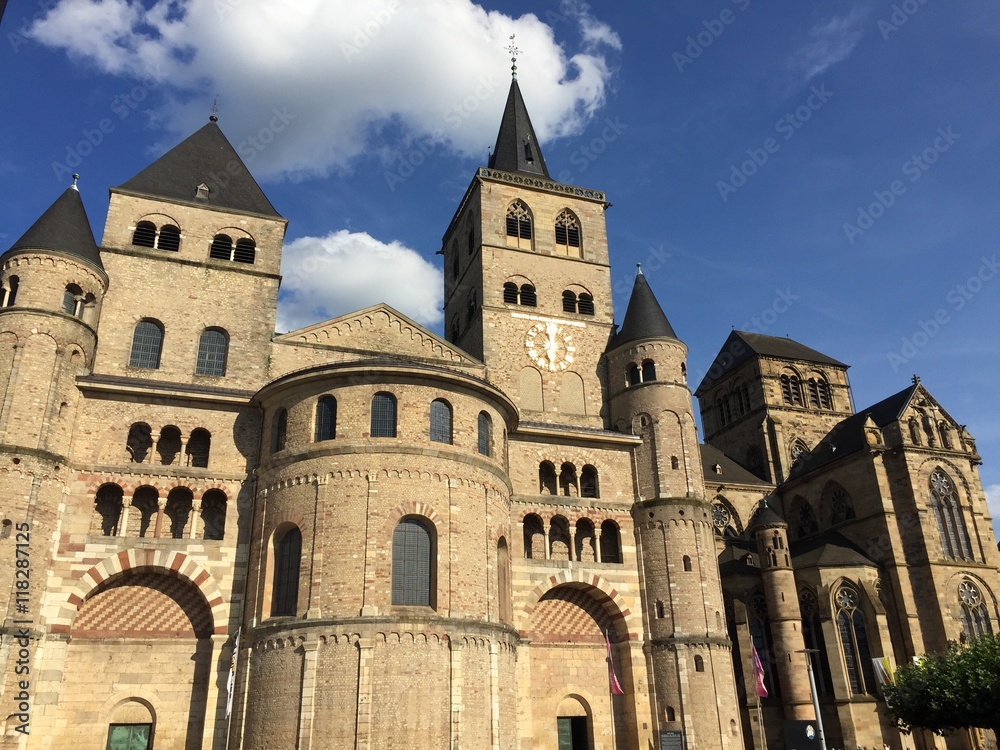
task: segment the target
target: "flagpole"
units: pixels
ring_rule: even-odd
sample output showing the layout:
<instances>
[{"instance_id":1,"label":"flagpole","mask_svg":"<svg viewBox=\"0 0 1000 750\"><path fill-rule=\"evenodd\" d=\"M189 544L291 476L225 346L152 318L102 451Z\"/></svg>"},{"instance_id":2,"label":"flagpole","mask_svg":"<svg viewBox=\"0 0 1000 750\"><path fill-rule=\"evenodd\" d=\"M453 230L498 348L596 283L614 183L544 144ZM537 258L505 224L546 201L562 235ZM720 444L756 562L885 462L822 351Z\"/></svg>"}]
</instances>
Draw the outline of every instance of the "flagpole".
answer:
<instances>
[{"instance_id":1,"label":"flagpole","mask_svg":"<svg viewBox=\"0 0 1000 750\"><path fill-rule=\"evenodd\" d=\"M761 738L761 746L762 750L767 750L765 730L763 719L762 707L759 694L757 697L757 712Z\"/></svg>"}]
</instances>

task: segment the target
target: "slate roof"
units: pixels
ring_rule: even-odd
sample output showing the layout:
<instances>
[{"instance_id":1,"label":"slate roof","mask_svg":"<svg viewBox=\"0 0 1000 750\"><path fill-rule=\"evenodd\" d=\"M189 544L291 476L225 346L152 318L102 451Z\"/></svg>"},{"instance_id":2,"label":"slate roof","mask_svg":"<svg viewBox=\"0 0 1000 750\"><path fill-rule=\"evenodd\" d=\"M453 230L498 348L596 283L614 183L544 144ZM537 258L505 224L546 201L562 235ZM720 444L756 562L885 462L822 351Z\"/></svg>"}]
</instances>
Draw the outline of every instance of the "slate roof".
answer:
<instances>
[{"instance_id":1,"label":"slate roof","mask_svg":"<svg viewBox=\"0 0 1000 750\"><path fill-rule=\"evenodd\" d=\"M771 483L755 475L717 448L707 444L701 444L700 446L705 482L710 483L726 483L749 484L771 486ZM721 474L716 473L714 469L715 464L721 466L722 470Z\"/></svg>"},{"instance_id":2,"label":"slate roof","mask_svg":"<svg viewBox=\"0 0 1000 750\"><path fill-rule=\"evenodd\" d=\"M809 538L790 543L790 550L794 567L798 569L807 567L868 566L877 564L865 555L862 549L838 532L830 531Z\"/></svg>"},{"instance_id":3,"label":"slate roof","mask_svg":"<svg viewBox=\"0 0 1000 750\"><path fill-rule=\"evenodd\" d=\"M771 504L763 504L756 512L752 518L748 527L748 531L752 531L760 526L779 524L787 525L787 523L776 509Z\"/></svg>"},{"instance_id":4,"label":"slate roof","mask_svg":"<svg viewBox=\"0 0 1000 750\"><path fill-rule=\"evenodd\" d=\"M489 167L498 170L534 175L550 179L549 173L516 79L512 80L495 147L489 161Z\"/></svg>"},{"instance_id":5,"label":"slate roof","mask_svg":"<svg viewBox=\"0 0 1000 750\"><path fill-rule=\"evenodd\" d=\"M74 257L102 271L104 267L79 191L74 185L65 190L62 194L4 254L0 256L0 260L19 250L38 249L50 251Z\"/></svg>"},{"instance_id":6,"label":"slate roof","mask_svg":"<svg viewBox=\"0 0 1000 750\"><path fill-rule=\"evenodd\" d=\"M279 218L283 218L278 214L216 122L211 121L119 187L118 189L151 197ZM208 198L197 198L198 186L203 183L209 187Z\"/></svg>"},{"instance_id":7,"label":"slate roof","mask_svg":"<svg viewBox=\"0 0 1000 750\"><path fill-rule=\"evenodd\" d=\"M918 386L914 384L839 422L813 449L794 464L789 474L788 480L802 476L833 463L868 447L863 428L869 417L881 429L898 420L908 404Z\"/></svg>"},{"instance_id":8,"label":"slate roof","mask_svg":"<svg viewBox=\"0 0 1000 750\"><path fill-rule=\"evenodd\" d=\"M645 277L640 271L636 276L633 288L621 327L608 343L608 351L638 340L650 338L664 338L679 339L655 297Z\"/></svg>"},{"instance_id":9,"label":"slate roof","mask_svg":"<svg viewBox=\"0 0 1000 750\"><path fill-rule=\"evenodd\" d=\"M761 356L793 360L798 360L828 365L845 369L850 366L791 339L733 330L730 334L695 393L699 397L719 380L743 363L755 356Z\"/></svg>"}]
</instances>

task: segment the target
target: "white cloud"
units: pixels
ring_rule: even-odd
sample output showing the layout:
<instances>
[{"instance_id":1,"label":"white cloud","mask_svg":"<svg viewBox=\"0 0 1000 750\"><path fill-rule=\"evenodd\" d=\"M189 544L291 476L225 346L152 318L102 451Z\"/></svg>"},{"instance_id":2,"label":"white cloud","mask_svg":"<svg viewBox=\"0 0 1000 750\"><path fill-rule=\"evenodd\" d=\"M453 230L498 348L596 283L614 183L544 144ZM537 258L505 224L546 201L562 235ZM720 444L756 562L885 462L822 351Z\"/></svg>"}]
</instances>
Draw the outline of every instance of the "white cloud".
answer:
<instances>
[{"instance_id":1,"label":"white cloud","mask_svg":"<svg viewBox=\"0 0 1000 750\"><path fill-rule=\"evenodd\" d=\"M443 273L411 249L398 242L383 243L366 233L341 230L322 237L305 237L294 240L284 247L281 270L283 279L278 305L277 330L283 331L293 330L382 302L386 303L425 326L435 325L442 320Z\"/></svg>"},{"instance_id":2,"label":"white cloud","mask_svg":"<svg viewBox=\"0 0 1000 750\"><path fill-rule=\"evenodd\" d=\"M604 100L612 66L606 56L621 49L621 38L606 24L592 17L584 3L566 3L552 21L562 37L576 33L578 51L569 53L556 41L554 28L533 14L513 18L464 0L155 0L146 8L140 0L62 0L30 30L34 38L113 74L138 78L151 75L162 83L166 101L155 115L171 131L164 146L191 132L204 121L213 96L220 94L220 119L234 144L268 126L276 108L295 119L264 148L254 150L253 169L258 176L308 177L348 167L352 158L375 146L376 135L387 163L417 138L443 144L461 154L482 154L492 142L509 85L509 36L516 33L519 80L541 141L580 132Z\"/></svg>"},{"instance_id":3,"label":"white cloud","mask_svg":"<svg viewBox=\"0 0 1000 750\"><path fill-rule=\"evenodd\" d=\"M863 9L858 8L844 16L831 18L814 25L809 31L806 39L793 53L789 62L789 67L807 82L848 57L859 43L864 34L863 24L868 13Z\"/></svg>"}]
</instances>

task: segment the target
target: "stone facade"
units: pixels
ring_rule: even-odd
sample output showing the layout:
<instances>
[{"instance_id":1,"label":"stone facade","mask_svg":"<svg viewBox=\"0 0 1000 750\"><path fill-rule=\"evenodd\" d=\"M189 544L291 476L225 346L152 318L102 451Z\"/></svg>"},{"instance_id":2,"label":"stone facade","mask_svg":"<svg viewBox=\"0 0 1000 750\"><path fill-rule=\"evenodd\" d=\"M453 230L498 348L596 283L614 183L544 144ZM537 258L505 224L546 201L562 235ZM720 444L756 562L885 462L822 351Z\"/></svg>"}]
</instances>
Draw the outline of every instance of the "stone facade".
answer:
<instances>
[{"instance_id":1,"label":"stone facade","mask_svg":"<svg viewBox=\"0 0 1000 750\"><path fill-rule=\"evenodd\" d=\"M813 718L802 648L824 643L816 660L830 745L904 748L904 741L884 720L862 656L886 656L899 663L972 630L997 627L998 557L978 476L975 444L920 385L855 415L843 364L748 346L699 390L708 445L699 445L684 345L675 335L640 274L622 328L615 327L603 192L557 184L541 169L479 169L443 238L446 334L443 339L383 304L279 336L273 334L284 226L213 122L124 185L113 189L101 247L51 239L91 236L88 222L71 191L1 258L0 355L0 583L9 596L0 646L3 748L427 748L593 750L660 747L669 732L701 750L761 747L749 645L757 645L780 692L761 707L768 748L784 748L782 720ZM501 130L527 122L515 83ZM964 735L948 740L948 748L970 748Z\"/></svg>"}]
</instances>

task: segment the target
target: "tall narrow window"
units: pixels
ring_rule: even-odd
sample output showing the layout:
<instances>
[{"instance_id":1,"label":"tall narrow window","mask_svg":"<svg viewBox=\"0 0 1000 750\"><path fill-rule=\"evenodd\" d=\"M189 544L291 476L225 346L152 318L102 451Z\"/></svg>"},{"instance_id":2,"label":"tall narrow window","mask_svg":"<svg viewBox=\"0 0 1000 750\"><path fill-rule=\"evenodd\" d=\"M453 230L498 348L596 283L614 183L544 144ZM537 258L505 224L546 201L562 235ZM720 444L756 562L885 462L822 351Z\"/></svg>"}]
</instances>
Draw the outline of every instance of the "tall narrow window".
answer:
<instances>
[{"instance_id":1,"label":"tall narrow window","mask_svg":"<svg viewBox=\"0 0 1000 750\"><path fill-rule=\"evenodd\" d=\"M318 442L335 439L336 435L337 407L337 402L332 396L326 395L318 398L316 409L314 441Z\"/></svg>"},{"instance_id":2,"label":"tall narrow window","mask_svg":"<svg viewBox=\"0 0 1000 750\"><path fill-rule=\"evenodd\" d=\"M532 217L527 207L522 201L517 200L508 207L506 218L506 233L508 246L529 250L532 249Z\"/></svg>"},{"instance_id":3,"label":"tall narrow window","mask_svg":"<svg viewBox=\"0 0 1000 750\"><path fill-rule=\"evenodd\" d=\"M186 447L186 451L188 458L188 462L191 467L202 468L207 468L209 463L210 450L211 446L211 434L205 428L198 428L193 430L190 436Z\"/></svg>"},{"instance_id":4,"label":"tall narrow window","mask_svg":"<svg viewBox=\"0 0 1000 750\"><path fill-rule=\"evenodd\" d=\"M752 596L748 604L749 628L752 643L757 652L764 671L764 683L770 698L780 698L780 684L777 678L777 672L776 659L771 631L769 625L769 618L766 599L763 594L758 592Z\"/></svg>"},{"instance_id":5,"label":"tall narrow window","mask_svg":"<svg viewBox=\"0 0 1000 750\"><path fill-rule=\"evenodd\" d=\"M145 423L135 423L131 425L127 438L126 449L130 462L135 463L141 463L145 462L152 447L151 427Z\"/></svg>"},{"instance_id":6,"label":"tall narrow window","mask_svg":"<svg viewBox=\"0 0 1000 750\"><path fill-rule=\"evenodd\" d=\"M844 585L836 594L837 623L851 690L853 694L866 694L877 695L877 688L864 618L859 608L860 595L853 589Z\"/></svg>"},{"instance_id":7,"label":"tall narrow window","mask_svg":"<svg viewBox=\"0 0 1000 750\"><path fill-rule=\"evenodd\" d=\"M576 468L573 464L568 462L562 464L559 477L559 494L565 496L579 496Z\"/></svg>"},{"instance_id":8,"label":"tall narrow window","mask_svg":"<svg viewBox=\"0 0 1000 750\"><path fill-rule=\"evenodd\" d=\"M272 452L278 452L284 450L286 446L287 436L287 410L283 408L276 413L272 429Z\"/></svg>"},{"instance_id":9,"label":"tall narrow window","mask_svg":"<svg viewBox=\"0 0 1000 750\"><path fill-rule=\"evenodd\" d=\"M635 363L630 363L626 368L627 385L631 386L639 384L641 381L641 376L639 368Z\"/></svg>"},{"instance_id":10,"label":"tall narrow window","mask_svg":"<svg viewBox=\"0 0 1000 750\"><path fill-rule=\"evenodd\" d=\"M136 246L154 248L156 237L156 225L149 221L140 221L137 224L133 233L132 244Z\"/></svg>"},{"instance_id":11,"label":"tall narrow window","mask_svg":"<svg viewBox=\"0 0 1000 750\"><path fill-rule=\"evenodd\" d=\"M395 438L397 426L396 414L397 410L397 403L395 398L391 393L380 392L373 397L371 407L371 417L370 436Z\"/></svg>"},{"instance_id":12,"label":"tall narrow window","mask_svg":"<svg viewBox=\"0 0 1000 750\"><path fill-rule=\"evenodd\" d=\"M226 495L220 490L212 489L204 493L201 505L201 515L204 540L224 540L225 533L227 500Z\"/></svg>"},{"instance_id":13,"label":"tall narrow window","mask_svg":"<svg viewBox=\"0 0 1000 750\"><path fill-rule=\"evenodd\" d=\"M437 399L432 402L430 406L430 412L429 437L432 442L452 444L452 408L445 400Z\"/></svg>"},{"instance_id":14,"label":"tall narrow window","mask_svg":"<svg viewBox=\"0 0 1000 750\"><path fill-rule=\"evenodd\" d=\"M145 319L137 323L133 334L129 366L148 369L159 369L164 333L162 325L157 321Z\"/></svg>"},{"instance_id":15,"label":"tall narrow window","mask_svg":"<svg viewBox=\"0 0 1000 750\"><path fill-rule=\"evenodd\" d=\"M524 517L522 525L523 529L523 541L524 557L527 559L545 559L545 537L543 523L540 517L535 514L529 514Z\"/></svg>"},{"instance_id":16,"label":"tall narrow window","mask_svg":"<svg viewBox=\"0 0 1000 750\"><path fill-rule=\"evenodd\" d=\"M100 520L101 535L110 537L117 536L119 532L119 525L123 508L123 491L121 487L115 484L105 484L98 489L95 500L95 510Z\"/></svg>"},{"instance_id":17,"label":"tall narrow window","mask_svg":"<svg viewBox=\"0 0 1000 750\"><path fill-rule=\"evenodd\" d=\"M556 495L556 477L554 465L548 461L542 461L539 467L539 494L548 495Z\"/></svg>"},{"instance_id":18,"label":"tall narrow window","mask_svg":"<svg viewBox=\"0 0 1000 750\"><path fill-rule=\"evenodd\" d=\"M797 375L793 374L782 374L780 377L782 396L784 403L791 405L802 406L803 404L801 383Z\"/></svg>"},{"instance_id":19,"label":"tall narrow window","mask_svg":"<svg viewBox=\"0 0 1000 750\"><path fill-rule=\"evenodd\" d=\"M0 307L9 307L14 306L19 284L19 276L10 276L5 286L2 290L2 297L0 297Z\"/></svg>"},{"instance_id":20,"label":"tall narrow window","mask_svg":"<svg viewBox=\"0 0 1000 750\"><path fill-rule=\"evenodd\" d=\"M809 589L803 589L800 593L799 599L800 611L802 618L802 634L805 648L810 651L809 656L816 679L817 689L819 697L825 697L833 692L831 675L816 595Z\"/></svg>"},{"instance_id":21,"label":"tall narrow window","mask_svg":"<svg viewBox=\"0 0 1000 750\"><path fill-rule=\"evenodd\" d=\"M970 579L964 579L959 586L959 598L962 611L963 629L966 637L972 640L981 638L992 634L992 628L988 612L980 589Z\"/></svg>"},{"instance_id":22,"label":"tall narrow window","mask_svg":"<svg viewBox=\"0 0 1000 750\"><path fill-rule=\"evenodd\" d=\"M576 216L569 209L564 209L557 217L555 223L555 242L557 254L580 257L581 239L580 225Z\"/></svg>"},{"instance_id":23,"label":"tall narrow window","mask_svg":"<svg viewBox=\"0 0 1000 750\"><path fill-rule=\"evenodd\" d=\"M83 291L77 284L70 284L65 287L62 305L62 311L67 314L77 317L82 317L83 307Z\"/></svg>"},{"instance_id":24,"label":"tall narrow window","mask_svg":"<svg viewBox=\"0 0 1000 750\"><path fill-rule=\"evenodd\" d=\"M477 421L477 449L480 455L487 456L491 456L492 438L492 421L490 415L484 411L479 413Z\"/></svg>"},{"instance_id":25,"label":"tall narrow window","mask_svg":"<svg viewBox=\"0 0 1000 750\"><path fill-rule=\"evenodd\" d=\"M391 601L393 605L433 606L432 595L433 569L432 563L433 551L431 533L421 520L407 517L398 523L393 533L392 544L392 588Z\"/></svg>"},{"instance_id":26,"label":"tall narrow window","mask_svg":"<svg viewBox=\"0 0 1000 750\"><path fill-rule=\"evenodd\" d=\"M296 615L298 607L297 603L298 597L299 577L301 564L302 536L298 527L292 526L276 540L274 551L275 566L274 571L271 616Z\"/></svg>"},{"instance_id":27,"label":"tall narrow window","mask_svg":"<svg viewBox=\"0 0 1000 750\"><path fill-rule=\"evenodd\" d=\"M944 554L951 559L973 560L973 558L963 512L953 483L946 473L940 469L936 469L931 475L930 484L932 498L931 502L936 518Z\"/></svg>"},{"instance_id":28,"label":"tall narrow window","mask_svg":"<svg viewBox=\"0 0 1000 750\"><path fill-rule=\"evenodd\" d=\"M227 332L220 328L208 328L203 331L200 337L196 365L196 374L201 375L221 377L225 375L227 362L229 338Z\"/></svg>"},{"instance_id":29,"label":"tall narrow window","mask_svg":"<svg viewBox=\"0 0 1000 750\"><path fill-rule=\"evenodd\" d=\"M582 468L580 483L580 491L581 497L588 498L595 498L599 497L598 471L593 465L586 465Z\"/></svg>"},{"instance_id":30,"label":"tall narrow window","mask_svg":"<svg viewBox=\"0 0 1000 750\"><path fill-rule=\"evenodd\" d=\"M656 374L655 363L651 360L646 359L641 363L641 370L642 382L650 382L656 380Z\"/></svg>"},{"instance_id":31,"label":"tall narrow window","mask_svg":"<svg viewBox=\"0 0 1000 750\"><path fill-rule=\"evenodd\" d=\"M620 534L620 530L617 524L611 520L605 520L601 525L600 547L601 551L601 562L607 563L619 564L623 562Z\"/></svg>"}]
</instances>

